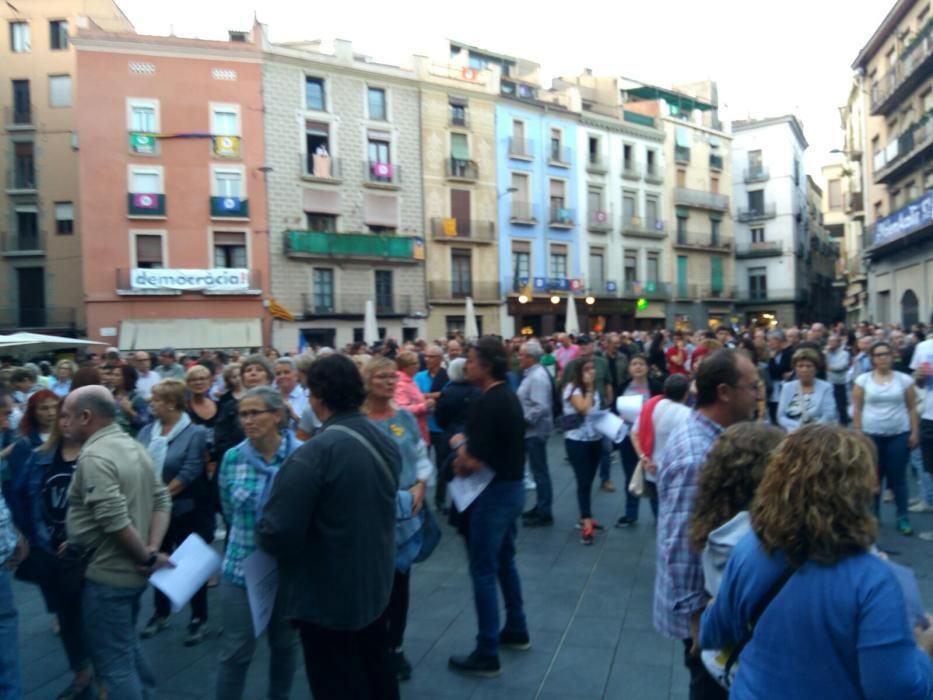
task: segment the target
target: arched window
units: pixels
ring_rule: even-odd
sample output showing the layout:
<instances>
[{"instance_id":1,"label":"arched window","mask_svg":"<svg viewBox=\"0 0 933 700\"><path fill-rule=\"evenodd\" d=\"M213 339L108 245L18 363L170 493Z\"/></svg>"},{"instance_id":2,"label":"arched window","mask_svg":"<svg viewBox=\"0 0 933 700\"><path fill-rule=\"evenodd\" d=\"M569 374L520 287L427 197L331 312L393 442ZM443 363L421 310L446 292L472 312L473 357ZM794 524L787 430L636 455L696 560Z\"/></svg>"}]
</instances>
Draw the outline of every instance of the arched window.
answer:
<instances>
[{"instance_id":1,"label":"arched window","mask_svg":"<svg viewBox=\"0 0 933 700\"><path fill-rule=\"evenodd\" d=\"M919 323L919 303L916 294L911 290L906 290L901 299L901 303L902 325L905 330L909 330L912 325Z\"/></svg>"}]
</instances>

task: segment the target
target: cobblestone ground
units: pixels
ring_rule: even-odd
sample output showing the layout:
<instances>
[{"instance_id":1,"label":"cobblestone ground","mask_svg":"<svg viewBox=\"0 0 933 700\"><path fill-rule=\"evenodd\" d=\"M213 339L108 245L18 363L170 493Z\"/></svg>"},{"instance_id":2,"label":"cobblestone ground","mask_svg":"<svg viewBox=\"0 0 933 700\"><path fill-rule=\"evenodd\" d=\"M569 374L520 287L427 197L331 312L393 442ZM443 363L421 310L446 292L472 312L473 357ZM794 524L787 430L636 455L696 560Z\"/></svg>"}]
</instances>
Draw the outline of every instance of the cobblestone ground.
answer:
<instances>
[{"instance_id":1,"label":"cobblestone ground","mask_svg":"<svg viewBox=\"0 0 933 700\"><path fill-rule=\"evenodd\" d=\"M608 527L592 547L582 547L573 525L577 516L574 481L559 438L554 437L548 447L555 490L555 527L519 531L519 563L533 647L529 652L502 652L503 673L498 679L476 680L452 674L445 668L449 654L472 650L475 621L465 555L457 537L449 529L432 559L416 567L412 576L412 603L404 650L415 668L412 680L401 685L404 700L424 699L591 700L602 698L649 700L686 700L688 677L682 665L682 646L655 633L651 623L655 530L649 508L643 503L640 525L623 531L611 527L623 509L622 492L595 494L594 515ZM171 699L213 698L218 646L217 632L196 648L182 646L187 612L174 616L171 628L142 645L159 678L159 697ZM50 618L35 587L16 583L14 589L20 613L20 648L26 700L52 700L70 681L62 647L50 630ZM897 535L893 529L893 509L885 507L881 544L896 560L915 568L925 602L933 607L933 543ZM269 651L261 644L251 669L245 697L251 700L264 697ZM303 667L299 667L292 695L293 700L310 698ZM933 530L933 515L913 516L915 530ZM151 595L146 595L140 624L151 615ZM623 479L617 456L612 467L617 484ZM216 589L211 590L211 605L217 601Z\"/></svg>"}]
</instances>

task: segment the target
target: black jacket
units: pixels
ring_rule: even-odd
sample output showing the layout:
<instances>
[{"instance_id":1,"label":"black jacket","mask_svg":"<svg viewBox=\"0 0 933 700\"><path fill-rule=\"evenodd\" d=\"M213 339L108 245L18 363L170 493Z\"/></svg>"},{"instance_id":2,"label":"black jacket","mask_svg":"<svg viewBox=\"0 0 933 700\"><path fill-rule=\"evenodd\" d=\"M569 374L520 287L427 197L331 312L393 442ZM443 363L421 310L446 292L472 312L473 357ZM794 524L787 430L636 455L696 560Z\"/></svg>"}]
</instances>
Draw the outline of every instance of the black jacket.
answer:
<instances>
[{"instance_id":1,"label":"black jacket","mask_svg":"<svg viewBox=\"0 0 933 700\"><path fill-rule=\"evenodd\" d=\"M775 356L771 357L768 362L768 375L772 383L782 381L784 374L792 371L791 359L794 351L793 347L788 347L781 351L779 362Z\"/></svg>"},{"instance_id":2,"label":"black jacket","mask_svg":"<svg viewBox=\"0 0 933 700\"><path fill-rule=\"evenodd\" d=\"M389 601L395 569L396 546L395 542L396 496L401 468L400 452L392 439L357 411L332 416L315 437L305 443L281 466L257 529L259 545L278 559L286 617L336 631L357 631L373 623L384 613ZM340 425L358 432L381 455L386 465L377 460L366 446L349 434L329 428Z\"/></svg>"},{"instance_id":3,"label":"black jacket","mask_svg":"<svg viewBox=\"0 0 933 700\"><path fill-rule=\"evenodd\" d=\"M440 397L435 407L434 416L437 423L445 432L448 438L465 430L470 408L472 404L481 394L480 390L472 384L465 382L450 382L443 389Z\"/></svg>"}]
</instances>

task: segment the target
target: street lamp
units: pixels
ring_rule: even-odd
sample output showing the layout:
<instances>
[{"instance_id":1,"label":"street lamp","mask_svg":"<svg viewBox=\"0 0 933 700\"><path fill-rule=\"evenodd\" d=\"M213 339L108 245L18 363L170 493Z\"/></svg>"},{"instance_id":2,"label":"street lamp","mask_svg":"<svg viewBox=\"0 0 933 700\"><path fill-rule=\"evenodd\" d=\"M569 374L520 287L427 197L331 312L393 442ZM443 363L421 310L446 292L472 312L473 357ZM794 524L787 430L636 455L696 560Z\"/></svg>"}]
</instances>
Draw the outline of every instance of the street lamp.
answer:
<instances>
[{"instance_id":1,"label":"street lamp","mask_svg":"<svg viewBox=\"0 0 933 700\"><path fill-rule=\"evenodd\" d=\"M515 193L519 191L517 187L510 187L506 190L498 194L498 200L500 200L507 195Z\"/></svg>"},{"instance_id":2,"label":"street lamp","mask_svg":"<svg viewBox=\"0 0 933 700\"><path fill-rule=\"evenodd\" d=\"M585 303L588 305L592 305L595 303L595 299L593 295L588 295L585 299Z\"/></svg>"},{"instance_id":3,"label":"street lamp","mask_svg":"<svg viewBox=\"0 0 933 700\"><path fill-rule=\"evenodd\" d=\"M560 298L556 295L552 295L550 298L551 303L556 305L560 303Z\"/></svg>"}]
</instances>

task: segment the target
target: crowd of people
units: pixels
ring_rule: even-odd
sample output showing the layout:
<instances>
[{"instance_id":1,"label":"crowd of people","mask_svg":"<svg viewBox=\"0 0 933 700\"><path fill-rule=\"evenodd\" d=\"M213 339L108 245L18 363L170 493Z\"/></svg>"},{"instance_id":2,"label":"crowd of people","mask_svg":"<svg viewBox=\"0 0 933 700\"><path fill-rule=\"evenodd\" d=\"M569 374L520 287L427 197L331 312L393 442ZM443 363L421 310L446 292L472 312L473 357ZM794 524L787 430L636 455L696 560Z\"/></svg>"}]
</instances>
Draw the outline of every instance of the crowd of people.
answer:
<instances>
[{"instance_id":1,"label":"crowd of people","mask_svg":"<svg viewBox=\"0 0 933 700\"><path fill-rule=\"evenodd\" d=\"M0 697L20 698L13 577L38 586L75 677L58 699L90 698L95 686L114 700L150 697L156 682L138 642L168 629L172 604L156 589L153 616L138 629L140 602L152 573L171 565L170 556L191 534L223 551L221 575L194 593L183 645L199 645L210 629L222 630L215 697L241 698L257 642L245 573L256 556L270 557L279 571L279 586L264 634L270 648L267 697L289 697L300 647L314 698L394 698L413 670L403 650L414 564L431 555L445 517L465 543L478 627L474 649L448 659L452 671L488 677L501 674L500 648L530 649L516 550L517 528L555 527L551 472L568 461L576 487L580 543L590 547L606 530L594 513L593 490L623 491L624 510L614 527L636 527L645 499L658 527L654 622L659 633L682 641L692 698L832 697L870 697L886 683L884 697L933 698L933 630L923 612L909 609L893 566L875 546L883 500L894 501L896 532L913 535L910 515L933 510L933 344L924 330L815 324L808 327L639 332L398 342L291 353L265 352L104 352L22 365L7 357L0 365L0 564ZM640 406L617 442L600 427L619 399ZM457 477L481 480L480 494L461 513L450 498L449 482ZM564 441L559 466L547 445L555 433ZM208 586L220 588L209 619ZM804 625L793 624L803 607L812 612Z\"/></svg>"}]
</instances>

